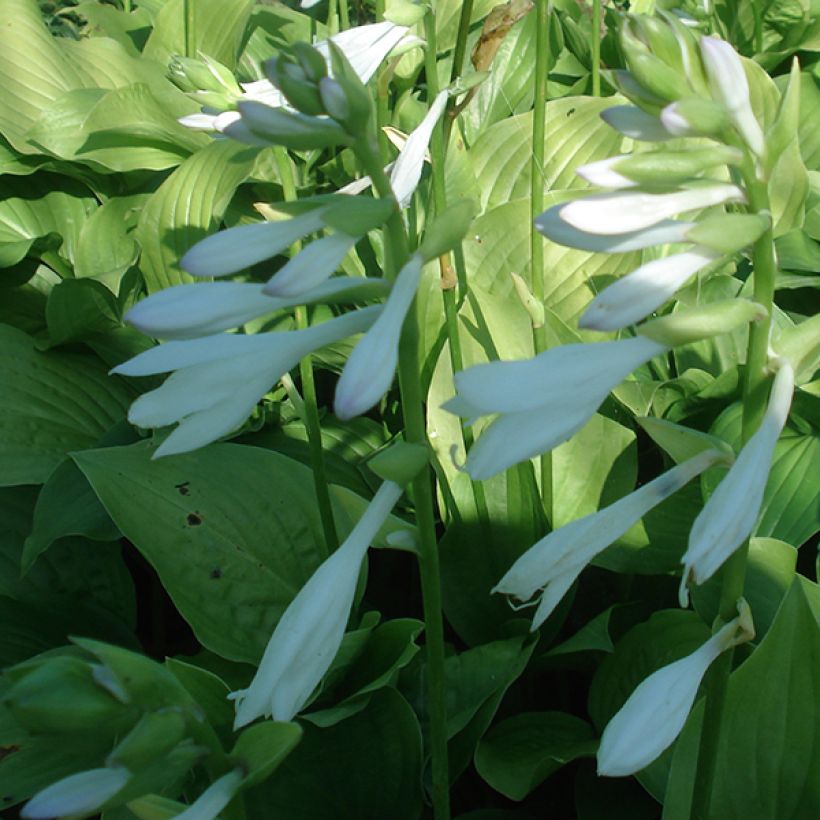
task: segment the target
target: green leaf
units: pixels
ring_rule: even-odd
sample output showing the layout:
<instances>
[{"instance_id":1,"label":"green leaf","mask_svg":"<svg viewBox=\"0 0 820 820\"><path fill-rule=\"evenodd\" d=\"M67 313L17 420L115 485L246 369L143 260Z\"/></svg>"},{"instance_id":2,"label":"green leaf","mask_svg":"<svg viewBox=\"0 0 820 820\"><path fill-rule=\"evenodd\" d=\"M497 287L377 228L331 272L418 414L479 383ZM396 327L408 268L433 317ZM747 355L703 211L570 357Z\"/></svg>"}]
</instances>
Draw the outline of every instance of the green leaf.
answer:
<instances>
[{"instance_id":1,"label":"green leaf","mask_svg":"<svg viewBox=\"0 0 820 820\"><path fill-rule=\"evenodd\" d=\"M564 765L579 757L594 755L597 745L592 729L584 720L564 712L533 712L518 714L492 727L480 742L475 754L475 763L478 773L497 791L512 800L522 800L548 777Z\"/></svg>"},{"instance_id":2,"label":"green leaf","mask_svg":"<svg viewBox=\"0 0 820 820\"><path fill-rule=\"evenodd\" d=\"M282 612L321 562L323 541L310 470L277 454L257 448L221 443L185 455L151 461L152 445L141 444L75 453L74 458L118 527L155 568L174 603L204 646L228 659L257 663Z\"/></svg>"},{"instance_id":3,"label":"green leaf","mask_svg":"<svg viewBox=\"0 0 820 820\"><path fill-rule=\"evenodd\" d=\"M615 649L609 632L610 620L615 606L611 606L583 626L580 630L567 640L552 648L546 653L545 657L553 657L561 655L594 651L610 653Z\"/></svg>"},{"instance_id":4,"label":"green leaf","mask_svg":"<svg viewBox=\"0 0 820 820\"><path fill-rule=\"evenodd\" d=\"M211 726L220 733L221 739L226 740L234 735L231 731L235 710L228 696L231 688L214 673L195 665L183 661L178 658L165 658L165 665L183 686L202 709Z\"/></svg>"},{"instance_id":5,"label":"green leaf","mask_svg":"<svg viewBox=\"0 0 820 820\"><path fill-rule=\"evenodd\" d=\"M797 550L789 544L772 538L751 538L743 595L751 609L755 630L755 640L759 642L766 634L782 601L794 580L797 560ZM718 575L714 575L704 585L692 587L692 598L694 607L705 623L712 623L718 614L720 595L720 580Z\"/></svg>"},{"instance_id":6,"label":"green leaf","mask_svg":"<svg viewBox=\"0 0 820 820\"><path fill-rule=\"evenodd\" d=\"M820 767L820 748L816 742L820 729L820 709L815 698L805 696L820 685L820 589L810 581L797 575L764 639L748 659L730 677L723 713L709 815L729 819L751 817L761 820L800 820L812 816L820 802L816 773ZM664 820L684 820L690 816L691 791L703 710L695 708L678 741L667 790Z\"/></svg>"},{"instance_id":7,"label":"green leaf","mask_svg":"<svg viewBox=\"0 0 820 820\"><path fill-rule=\"evenodd\" d=\"M166 65L169 57L178 53L193 57L201 53L213 58L230 69L234 68L240 44L253 8L253 0L193 0L189 3L184 0L168 0L155 17L153 30L144 49L144 55ZM187 13L191 14L192 31L188 31ZM190 47L186 40L186 33L191 37Z\"/></svg>"},{"instance_id":8,"label":"green leaf","mask_svg":"<svg viewBox=\"0 0 820 820\"><path fill-rule=\"evenodd\" d=\"M115 296L101 283L88 279L66 279L55 286L49 295L46 307L46 316L50 338L53 346L81 340L96 333L119 327L121 323L120 309Z\"/></svg>"},{"instance_id":9,"label":"green leaf","mask_svg":"<svg viewBox=\"0 0 820 820\"><path fill-rule=\"evenodd\" d=\"M246 775L242 783L244 789L263 782L272 774L299 743L303 734L302 728L297 723L266 721L246 728L241 732L231 753L231 757L239 764Z\"/></svg>"},{"instance_id":10,"label":"green leaf","mask_svg":"<svg viewBox=\"0 0 820 820\"><path fill-rule=\"evenodd\" d=\"M193 277L179 269L179 261L183 254L198 241L216 230L237 186L246 179L252 168L257 151L229 140L219 140L211 143L184 162L160 187L149 199L140 216L136 236L142 248L140 265L149 293L174 285L194 281Z\"/></svg>"},{"instance_id":11,"label":"green leaf","mask_svg":"<svg viewBox=\"0 0 820 820\"><path fill-rule=\"evenodd\" d=\"M321 729L306 724L302 741L267 781L244 794L249 817L283 816L291 820L337 820L341 818L390 818L394 820L416 820L422 808L421 779L421 736L416 718L407 702L391 687L375 692L367 709L329 728Z\"/></svg>"},{"instance_id":12,"label":"green leaf","mask_svg":"<svg viewBox=\"0 0 820 820\"><path fill-rule=\"evenodd\" d=\"M94 355L38 351L32 339L24 333L7 325L0 325L0 381L5 385L0 401L0 485L43 484L69 451L92 446L112 425L123 417L132 395L121 379L110 377Z\"/></svg>"},{"instance_id":13,"label":"green leaf","mask_svg":"<svg viewBox=\"0 0 820 820\"><path fill-rule=\"evenodd\" d=\"M35 240L55 234L61 239L57 242L62 258L73 261L81 228L87 217L96 208L96 201L86 187L67 178L45 173L37 173L26 177L4 176L0 182L0 267L10 267L28 254Z\"/></svg>"}]
</instances>

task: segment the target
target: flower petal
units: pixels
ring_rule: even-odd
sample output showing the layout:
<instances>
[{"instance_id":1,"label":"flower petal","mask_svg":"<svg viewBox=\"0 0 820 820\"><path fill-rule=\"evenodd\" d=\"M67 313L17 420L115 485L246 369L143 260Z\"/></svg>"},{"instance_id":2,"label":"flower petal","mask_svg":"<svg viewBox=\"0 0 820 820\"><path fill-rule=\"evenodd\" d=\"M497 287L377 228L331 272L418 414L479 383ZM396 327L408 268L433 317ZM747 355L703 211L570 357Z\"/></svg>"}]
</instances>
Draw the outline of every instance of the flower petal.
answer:
<instances>
[{"instance_id":1,"label":"flower petal","mask_svg":"<svg viewBox=\"0 0 820 820\"><path fill-rule=\"evenodd\" d=\"M601 114L602 119L613 128L626 136L636 140L656 142L672 139L674 135L668 131L658 117L652 115L635 106L627 105L618 105L605 109Z\"/></svg>"},{"instance_id":2,"label":"flower petal","mask_svg":"<svg viewBox=\"0 0 820 820\"><path fill-rule=\"evenodd\" d=\"M128 783L133 774L124 768L98 768L77 773L64 778L41 790L30 799L20 811L21 818L36 820L79 814L93 813Z\"/></svg>"},{"instance_id":3,"label":"flower petal","mask_svg":"<svg viewBox=\"0 0 820 820\"><path fill-rule=\"evenodd\" d=\"M624 328L643 319L669 300L679 288L688 281L690 277L719 258L721 253L698 247L688 251L648 262L608 287L589 304L578 323L581 328L603 331L612 331Z\"/></svg>"},{"instance_id":4,"label":"flower petal","mask_svg":"<svg viewBox=\"0 0 820 820\"><path fill-rule=\"evenodd\" d=\"M185 810L174 816L174 820L214 820L233 798L238 791L244 777L243 771L236 769L223 775L216 780Z\"/></svg>"},{"instance_id":5,"label":"flower petal","mask_svg":"<svg viewBox=\"0 0 820 820\"><path fill-rule=\"evenodd\" d=\"M338 269L347 253L355 244L358 239L341 232L336 233L311 242L272 277L263 288L266 295L286 298L305 294L325 281Z\"/></svg>"}]
</instances>

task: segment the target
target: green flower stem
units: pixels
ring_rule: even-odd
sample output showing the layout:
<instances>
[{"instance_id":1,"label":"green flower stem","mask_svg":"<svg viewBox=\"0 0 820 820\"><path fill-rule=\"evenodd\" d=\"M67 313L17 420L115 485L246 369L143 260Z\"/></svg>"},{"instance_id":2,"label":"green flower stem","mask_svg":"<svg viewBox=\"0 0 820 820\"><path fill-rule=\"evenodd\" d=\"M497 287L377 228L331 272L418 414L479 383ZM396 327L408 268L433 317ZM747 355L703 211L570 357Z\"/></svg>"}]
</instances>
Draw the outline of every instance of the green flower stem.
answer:
<instances>
[{"instance_id":1,"label":"green flower stem","mask_svg":"<svg viewBox=\"0 0 820 820\"><path fill-rule=\"evenodd\" d=\"M327 25L328 35L331 36L339 31L337 12L337 0L328 0L328 8Z\"/></svg>"},{"instance_id":2,"label":"green flower stem","mask_svg":"<svg viewBox=\"0 0 820 820\"><path fill-rule=\"evenodd\" d=\"M310 354L302 358L299 365L304 403L303 419L306 428L312 473L325 544L325 555L329 555L338 547L339 543L330 496L322 444L321 431L312 362L312 358ZM293 201L297 198L294 169L286 149L276 145L273 149L285 200ZM303 329L309 326L306 306L297 306L294 312L297 329Z\"/></svg>"},{"instance_id":3,"label":"green flower stem","mask_svg":"<svg viewBox=\"0 0 820 820\"><path fill-rule=\"evenodd\" d=\"M473 0L464 0L461 5L461 9L451 72L451 81L454 81L462 75L464 67L464 61L466 54L466 48L473 7Z\"/></svg>"},{"instance_id":4,"label":"green flower stem","mask_svg":"<svg viewBox=\"0 0 820 820\"><path fill-rule=\"evenodd\" d=\"M195 24L196 10L194 0L184 0L183 8L184 18L183 23L184 29L185 57L196 57L196 41Z\"/></svg>"},{"instance_id":5,"label":"green flower stem","mask_svg":"<svg viewBox=\"0 0 820 820\"><path fill-rule=\"evenodd\" d=\"M339 6L339 17L341 30L346 30L350 28L349 11L347 0L338 0Z\"/></svg>"},{"instance_id":6,"label":"green flower stem","mask_svg":"<svg viewBox=\"0 0 820 820\"><path fill-rule=\"evenodd\" d=\"M420 542L419 563L425 625L430 741L432 760L432 797L435 820L450 820L449 779L444 664L445 654L438 550L437 546L431 470L428 465L413 481L412 486ZM420 378L418 304L415 298L402 329L399 351L399 379L406 440L428 447ZM388 279L394 279L408 255L408 243L400 210L396 210L387 222L385 233L385 273ZM379 197L389 197L393 195L389 180L384 172L375 139L360 139L354 147L354 151L372 180Z\"/></svg>"},{"instance_id":7,"label":"green flower stem","mask_svg":"<svg viewBox=\"0 0 820 820\"><path fill-rule=\"evenodd\" d=\"M531 287L533 296L538 304L544 305L544 263L543 238L534 227L533 220L544 211L544 162L546 106L546 91L549 56L549 0L537 0L535 90L533 117L531 173ZM552 523L552 453L545 453L540 457L541 489L544 508L548 519ZM547 349L546 331L543 327L533 328L534 351L537 355Z\"/></svg>"},{"instance_id":8,"label":"green flower stem","mask_svg":"<svg viewBox=\"0 0 820 820\"><path fill-rule=\"evenodd\" d=\"M377 84L376 109L378 141L382 162L386 164L389 154L389 142L383 128L390 123L389 98L389 84L386 73L390 69L382 68L379 72ZM376 20L380 22L384 20L386 0L376 0L375 11Z\"/></svg>"},{"instance_id":9,"label":"green flower stem","mask_svg":"<svg viewBox=\"0 0 820 820\"><path fill-rule=\"evenodd\" d=\"M753 249L754 299L768 309L768 317L750 326L743 396L742 442L747 442L757 429L766 410L770 381L766 368L777 266L774 253L773 235L770 228L756 242ZM705 706L690 817L694 820L710 820L709 810L717 760L717 754L729 677L732 669L733 650L729 649L714 662L705 681ZM737 600L743 596L749 546L747 542L728 559L721 571L721 592L718 617L714 626L714 632L737 615ZM748 159L743 170L743 177L749 200L749 210L753 213L769 211L768 186L756 178L752 162Z\"/></svg>"},{"instance_id":10,"label":"green flower stem","mask_svg":"<svg viewBox=\"0 0 820 820\"><path fill-rule=\"evenodd\" d=\"M591 44L592 58L592 96L600 96L600 71L601 19L602 13L601 4L601 0L593 0Z\"/></svg>"}]
</instances>

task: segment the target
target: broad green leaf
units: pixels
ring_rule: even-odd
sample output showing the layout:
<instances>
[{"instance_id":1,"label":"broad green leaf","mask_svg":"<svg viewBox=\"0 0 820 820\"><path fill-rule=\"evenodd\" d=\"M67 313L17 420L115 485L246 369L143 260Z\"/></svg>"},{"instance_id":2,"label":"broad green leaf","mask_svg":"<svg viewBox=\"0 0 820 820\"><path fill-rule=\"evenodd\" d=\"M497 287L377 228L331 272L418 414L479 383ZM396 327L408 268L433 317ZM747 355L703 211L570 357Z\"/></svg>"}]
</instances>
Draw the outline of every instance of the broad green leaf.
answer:
<instances>
[{"instance_id":1,"label":"broad green leaf","mask_svg":"<svg viewBox=\"0 0 820 820\"><path fill-rule=\"evenodd\" d=\"M143 443L128 447L119 447L75 453L74 458L118 527L155 568L174 603L204 646L228 659L257 663L282 612L321 562L323 544L312 479L307 468L280 455L258 448L219 443L186 455L151 461L152 445Z\"/></svg>"},{"instance_id":2,"label":"broad green leaf","mask_svg":"<svg viewBox=\"0 0 820 820\"><path fill-rule=\"evenodd\" d=\"M73 8L73 13L80 15L86 22L86 31L99 36L109 37L119 43L132 56L138 56L150 32L151 18L142 5L129 13L108 5L98 3L93 0L85 0Z\"/></svg>"},{"instance_id":3,"label":"broad green leaf","mask_svg":"<svg viewBox=\"0 0 820 820\"><path fill-rule=\"evenodd\" d=\"M46 307L46 316L50 338L53 345L61 345L68 342L79 341L90 335L119 327L121 323L120 309L115 296L101 283L88 279L66 279L55 286L49 295Z\"/></svg>"},{"instance_id":4,"label":"broad green leaf","mask_svg":"<svg viewBox=\"0 0 820 820\"><path fill-rule=\"evenodd\" d=\"M38 351L31 337L13 327L0 325L0 381L4 385L0 403L0 485L43 484L68 452L91 446L110 428L124 416L132 394L121 379L109 376L95 355Z\"/></svg>"},{"instance_id":5,"label":"broad green leaf","mask_svg":"<svg viewBox=\"0 0 820 820\"><path fill-rule=\"evenodd\" d=\"M768 536L799 547L815 534L820 526L820 509L817 502L820 492L820 483L816 468L820 454L820 440L813 433L799 433L787 426L776 445L763 500L759 522L755 532L758 537ZM742 405L734 404L725 410L717 420L710 432L730 443L739 451L740 443ZM722 477L718 471L709 471L703 476L702 483L705 496L711 495Z\"/></svg>"},{"instance_id":6,"label":"broad green leaf","mask_svg":"<svg viewBox=\"0 0 820 820\"><path fill-rule=\"evenodd\" d=\"M229 68L234 68L238 52L253 6L253 0L168 0L155 17L153 30L143 51L146 56L165 64L172 55L183 54L194 57L201 53L211 57ZM191 16L186 19L186 12Z\"/></svg>"},{"instance_id":7,"label":"broad green leaf","mask_svg":"<svg viewBox=\"0 0 820 820\"><path fill-rule=\"evenodd\" d=\"M557 646L553 647L546 653L546 657L550 657L581 652L596 651L610 653L615 649L609 633L609 622L615 607L611 606L591 620L571 637Z\"/></svg>"},{"instance_id":8,"label":"broad green leaf","mask_svg":"<svg viewBox=\"0 0 820 820\"><path fill-rule=\"evenodd\" d=\"M820 785L815 774L820 768L820 749L816 741L820 728L820 709L813 694L820 685L820 595L817 585L800 576L796 576L765 638L746 661L730 677L723 715L709 816L731 819L750 817L762 820L799 820L813 816L820 801ZM696 707L677 743L668 786L664 820L684 820L690 816L691 786L703 711Z\"/></svg>"},{"instance_id":9,"label":"broad green leaf","mask_svg":"<svg viewBox=\"0 0 820 820\"><path fill-rule=\"evenodd\" d=\"M416 820L421 810L421 737L417 720L411 708L396 690L387 687L375 693L367 709L331 727L322 729L306 724L302 740L268 780L244 794L249 817L282 816L294 820L336 820L340 818L390 818L394 820Z\"/></svg>"},{"instance_id":10,"label":"broad green leaf","mask_svg":"<svg viewBox=\"0 0 820 820\"><path fill-rule=\"evenodd\" d=\"M595 726L600 731L623 705L639 683L655 671L691 653L707 640L710 633L708 628L694 612L682 610L660 610L647 621L633 628L616 644L614 653L606 656L593 677L588 696L588 710ZM643 786L658 799L662 798L671 752L667 752L637 775Z\"/></svg>"},{"instance_id":11,"label":"broad green leaf","mask_svg":"<svg viewBox=\"0 0 820 820\"><path fill-rule=\"evenodd\" d=\"M587 190L591 186L575 174L575 169L582 165L619 154L624 137L600 119L600 113L617 102L614 98L570 97L547 102L545 117L545 164L542 171L545 192L573 189ZM481 205L486 210L510 201L530 196L531 179L533 113L529 111L500 121L483 132L468 153L481 193Z\"/></svg>"},{"instance_id":12,"label":"broad green leaf","mask_svg":"<svg viewBox=\"0 0 820 820\"><path fill-rule=\"evenodd\" d=\"M758 643L766 634L782 601L793 582L797 560L797 550L789 544L772 538L751 538L743 594L751 608L755 630L755 639ZM693 605L705 623L712 623L718 613L720 594L720 575L715 573L704 585L692 587Z\"/></svg>"},{"instance_id":13,"label":"broad green leaf","mask_svg":"<svg viewBox=\"0 0 820 820\"><path fill-rule=\"evenodd\" d=\"M522 800L542 782L562 766L579 757L593 755L597 747L597 741L589 724L574 715L561 712L534 712L515 715L492 727L480 742L475 754L476 771L496 790L512 800Z\"/></svg>"},{"instance_id":14,"label":"broad green leaf","mask_svg":"<svg viewBox=\"0 0 820 820\"><path fill-rule=\"evenodd\" d=\"M142 248L140 265L149 293L174 285L193 281L193 277L179 269L179 261L183 254L198 241L215 231L237 186L246 179L252 168L257 151L229 140L221 140L212 142L185 161L160 187L149 199L142 211L135 236Z\"/></svg>"},{"instance_id":15,"label":"broad green leaf","mask_svg":"<svg viewBox=\"0 0 820 820\"><path fill-rule=\"evenodd\" d=\"M55 244L63 258L74 261L79 235L85 221L96 207L96 201L86 187L68 178L45 173L37 173L26 177L5 176L0 183L0 267L11 267L28 254L35 240L55 234L57 238Z\"/></svg>"}]
</instances>

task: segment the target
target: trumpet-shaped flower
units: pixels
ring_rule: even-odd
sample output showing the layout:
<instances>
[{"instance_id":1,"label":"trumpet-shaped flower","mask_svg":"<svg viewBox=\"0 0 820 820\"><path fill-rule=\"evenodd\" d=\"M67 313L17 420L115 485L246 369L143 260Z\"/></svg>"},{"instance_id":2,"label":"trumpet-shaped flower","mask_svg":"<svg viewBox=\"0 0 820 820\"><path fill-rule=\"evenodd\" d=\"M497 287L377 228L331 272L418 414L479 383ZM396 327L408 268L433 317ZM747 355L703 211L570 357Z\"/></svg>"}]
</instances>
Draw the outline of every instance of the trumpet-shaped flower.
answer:
<instances>
[{"instance_id":1,"label":"trumpet-shaped flower","mask_svg":"<svg viewBox=\"0 0 820 820\"><path fill-rule=\"evenodd\" d=\"M389 389L394 377L398 361L398 348L403 322L417 291L424 259L418 254L414 254L401 270L394 284L382 313L358 343L346 363L336 387L334 410L338 417L345 420L361 414L372 408Z\"/></svg>"},{"instance_id":2,"label":"trumpet-shaped flower","mask_svg":"<svg viewBox=\"0 0 820 820\"><path fill-rule=\"evenodd\" d=\"M338 269L349 250L355 245L357 238L340 231L310 243L279 270L266 284L263 291L267 295L285 298L306 294L326 281Z\"/></svg>"},{"instance_id":3,"label":"trumpet-shaped flower","mask_svg":"<svg viewBox=\"0 0 820 820\"><path fill-rule=\"evenodd\" d=\"M130 408L129 420L139 427L161 427L177 422L181 423L155 452L154 457L186 452L205 445L231 432L243 422L266 391L311 351L368 328L380 311L380 306L358 310L304 330L252 335L224 334L183 341L172 341L150 349L115 368L112 372L132 377L176 371L158 388L139 397Z\"/></svg>"},{"instance_id":4,"label":"trumpet-shaped flower","mask_svg":"<svg viewBox=\"0 0 820 820\"><path fill-rule=\"evenodd\" d=\"M81 772L61 779L35 794L21 810L20 816L28 820L48 820L54 818L93 813L124 787L133 775L128 769L120 767L106 767Z\"/></svg>"},{"instance_id":5,"label":"trumpet-shaped flower","mask_svg":"<svg viewBox=\"0 0 820 820\"><path fill-rule=\"evenodd\" d=\"M308 303L340 303L364 300L388 294L388 284L382 279L351 277L339 277L318 285L308 294L279 298L265 295L262 285L236 282L207 282L174 286L152 294L129 310L125 317L126 321L145 334L155 338L171 340L188 339L214 334L243 325L255 318L265 316L276 311Z\"/></svg>"},{"instance_id":6,"label":"trumpet-shaped flower","mask_svg":"<svg viewBox=\"0 0 820 820\"><path fill-rule=\"evenodd\" d=\"M675 214L699 209L728 202L745 202L745 193L738 186L726 183L707 183L667 193L655 193L631 189L596 195L576 200L562 206L559 211L560 218L572 227L585 232L606 235L621 234L648 228Z\"/></svg>"},{"instance_id":7,"label":"trumpet-shaped flower","mask_svg":"<svg viewBox=\"0 0 820 820\"><path fill-rule=\"evenodd\" d=\"M757 522L775 446L788 417L794 386L794 373L790 364L782 359L772 387L768 408L758 429L743 447L734 464L708 500L695 521L690 532L687 550L682 559L684 569L680 592L681 604L686 605L688 599L686 585L691 576L698 585L706 581L751 534Z\"/></svg>"},{"instance_id":8,"label":"trumpet-shaped flower","mask_svg":"<svg viewBox=\"0 0 820 820\"><path fill-rule=\"evenodd\" d=\"M197 798L195 802L183 811L175 816L175 820L213 820L218 817L220 813L231 801L237 792L245 776L241 770L236 769L223 775L216 780Z\"/></svg>"},{"instance_id":9,"label":"trumpet-shaped flower","mask_svg":"<svg viewBox=\"0 0 820 820\"><path fill-rule=\"evenodd\" d=\"M700 39L701 56L707 75L713 98L725 106L734 125L750 149L759 156L763 154L765 142L762 130L752 110L748 83L741 58L730 44L716 38L707 36Z\"/></svg>"},{"instance_id":10,"label":"trumpet-shaped flower","mask_svg":"<svg viewBox=\"0 0 820 820\"><path fill-rule=\"evenodd\" d=\"M604 730L597 755L599 776L626 776L642 770L670 746L682 729L690 711L702 679L711 663L726 649L751 637L744 614L729 622L692 654L656 671L639 685Z\"/></svg>"},{"instance_id":11,"label":"trumpet-shaped flower","mask_svg":"<svg viewBox=\"0 0 820 820\"><path fill-rule=\"evenodd\" d=\"M688 251L648 262L608 287L589 304L579 321L579 327L601 331L611 331L624 328L644 318L661 306L696 273L709 265L722 255L717 252L701 246Z\"/></svg>"},{"instance_id":12,"label":"trumpet-shaped flower","mask_svg":"<svg viewBox=\"0 0 820 820\"><path fill-rule=\"evenodd\" d=\"M543 590L543 595L533 618L531 629L535 630L548 618L569 588L589 562L627 531L649 511L676 492L693 478L726 456L718 451L710 450L700 453L600 511L593 513L553 531L520 556L492 591L510 595L523 602L527 601L539 590Z\"/></svg>"},{"instance_id":13,"label":"trumpet-shaped flower","mask_svg":"<svg viewBox=\"0 0 820 820\"><path fill-rule=\"evenodd\" d=\"M499 361L478 365L455 374L456 397L445 404L444 408L455 414L472 419L485 415L500 414L483 432L468 454L465 470L476 480L487 478L519 462L549 450L571 437L588 421L611 390L639 366L668 348L647 338L636 337L612 342L567 345L551 349L525 361Z\"/></svg>"},{"instance_id":14,"label":"trumpet-shaped flower","mask_svg":"<svg viewBox=\"0 0 820 820\"><path fill-rule=\"evenodd\" d=\"M403 489L396 483L386 480L377 492L364 514L343 544L316 571L290 604L278 623L263 655L257 672L248 689L233 693L231 697L236 701L235 730L260 717L272 716L274 720L290 720L301 710L329 668L340 646L351 609L362 562L369 546L401 495Z\"/></svg>"}]
</instances>

